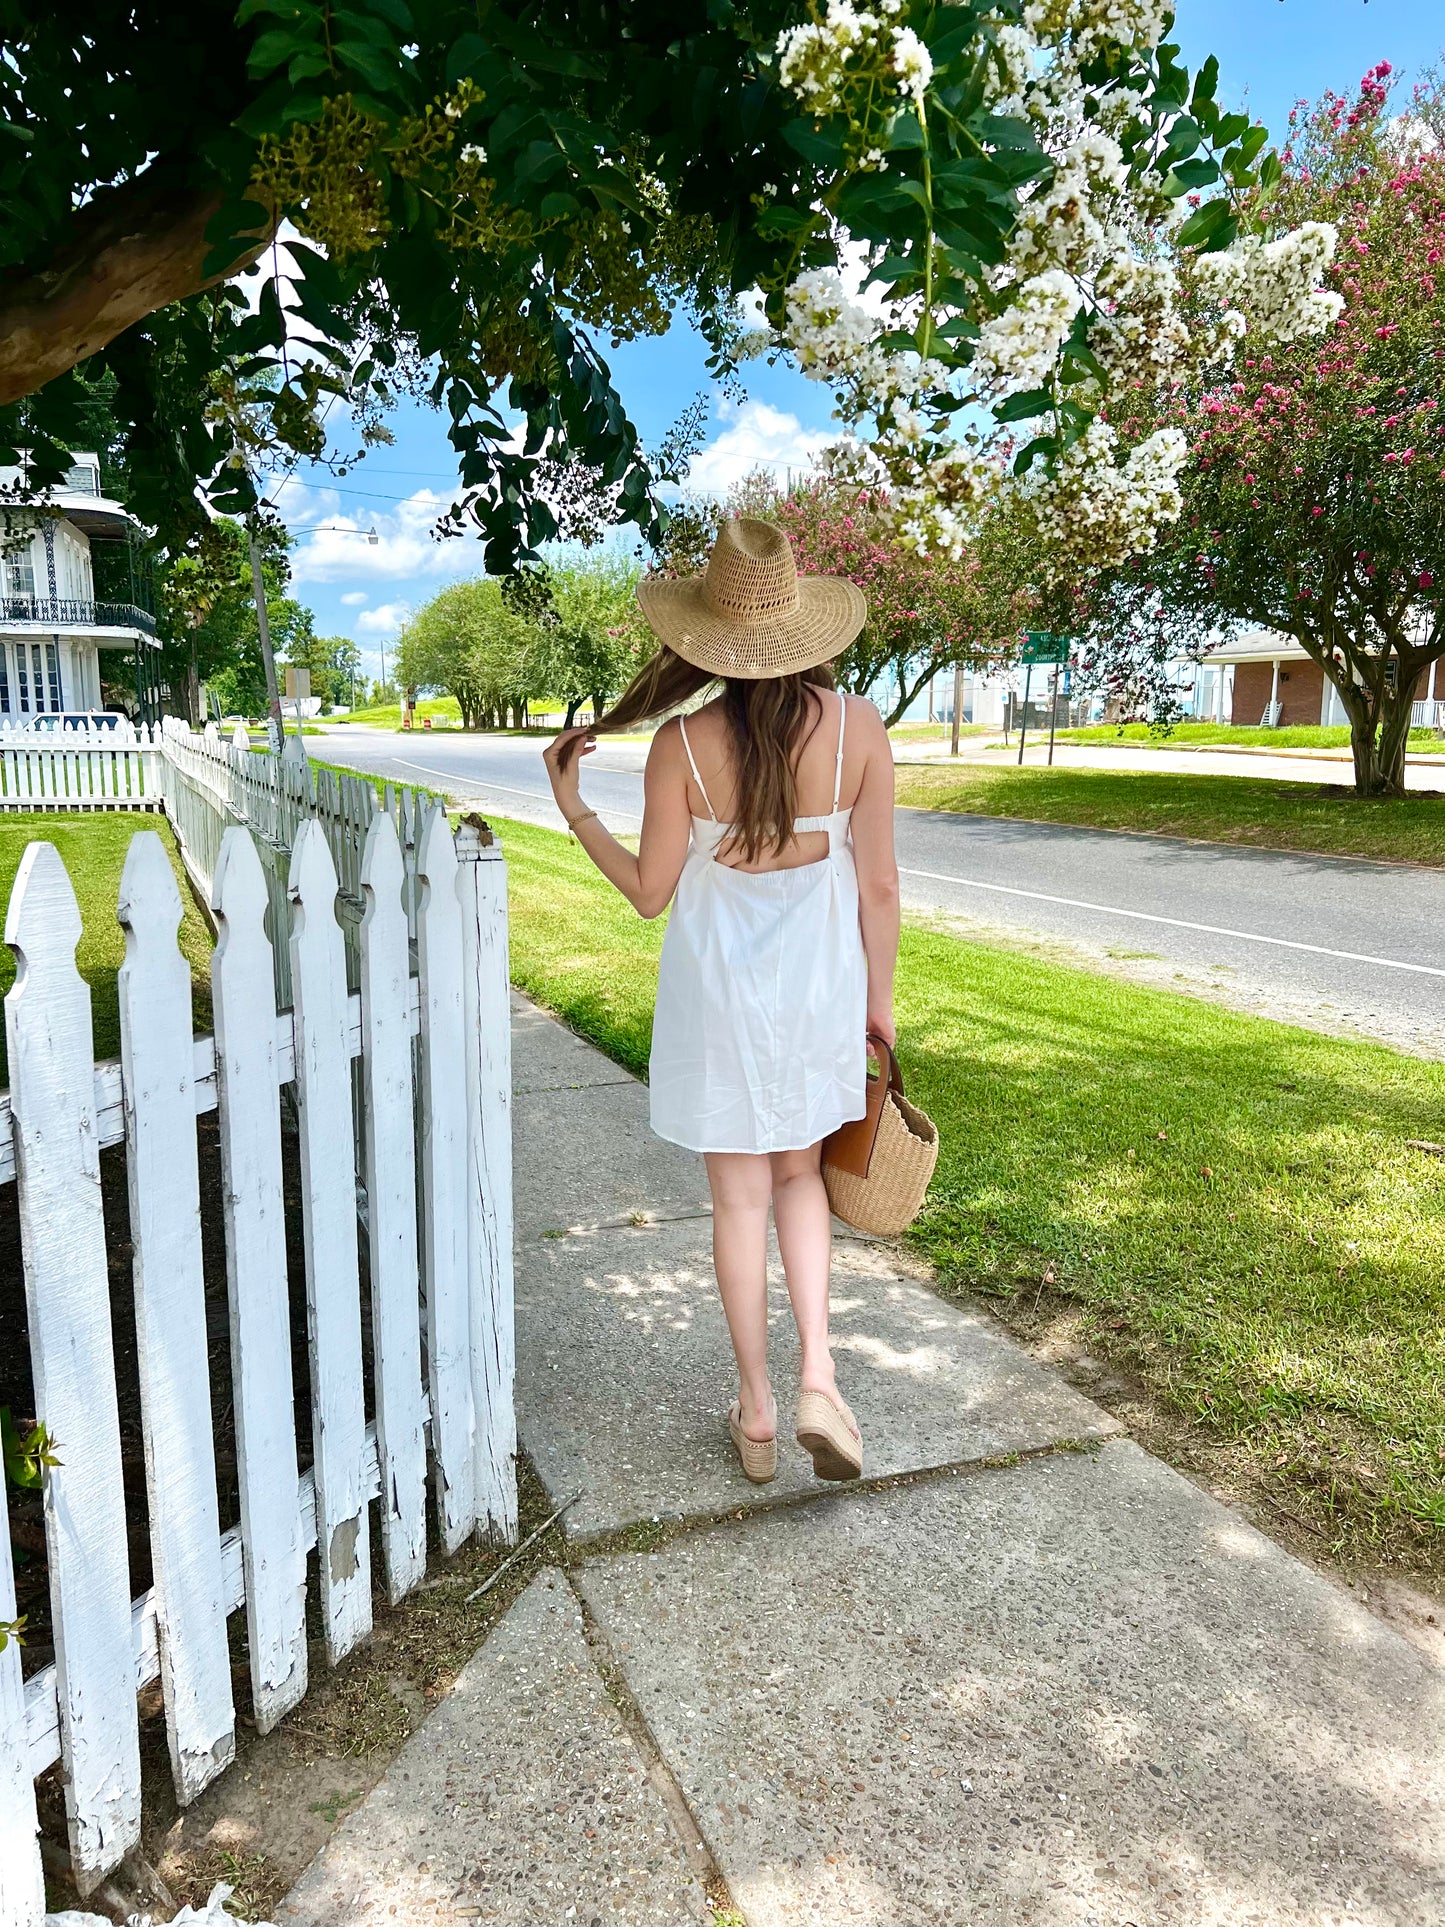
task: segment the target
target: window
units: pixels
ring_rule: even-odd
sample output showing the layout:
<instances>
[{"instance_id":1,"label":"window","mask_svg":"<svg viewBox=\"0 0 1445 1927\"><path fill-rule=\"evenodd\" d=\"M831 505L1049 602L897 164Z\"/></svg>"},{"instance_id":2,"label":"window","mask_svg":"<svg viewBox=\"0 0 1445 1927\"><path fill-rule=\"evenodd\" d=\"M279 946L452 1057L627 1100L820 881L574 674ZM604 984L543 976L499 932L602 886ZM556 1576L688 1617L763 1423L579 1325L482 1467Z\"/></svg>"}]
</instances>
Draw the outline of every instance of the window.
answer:
<instances>
[{"instance_id":1,"label":"window","mask_svg":"<svg viewBox=\"0 0 1445 1927\"><path fill-rule=\"evenodd\" d=\"M35 594L34 562L29 545L25 547L11 550L5 554L3 564L4 592L7 596L32 598Z\"/></svg>"},{"instance_id":2,"label":"window","mask_svg":"<svg viewBox=\"0 0 1445 1927\"><path fill-rule=\"evenodd\" d=\"M15 648L19 702L19 709L22 714L29 713L31 709L27 665L27 654L25 644L19 643Z\"/></svg>"},{"instance_id":3,"label":"window","mask_svg":"<svg viewBox=\"0 0 1445 1927\"><path fill-rule=\"evenodd\" d=\"M8 666L8 650L0 645L0 714L11 714L11 699Z\"/></svg>"},{"instance_id":4,"label":"window","mask_svg":"<svg viewBox=\"0 0 1445 1927\"><path fill-rule=\"evenodd\" d=\"M99 472L97 467L87 463L81 463L70 466L65 473L65 487L72 492L92 494L98 496L100 492Z\"/></svg>"},{"instance_id":5,"label":"window","mask_svg":"<svg viewBox=\"0 0 1445 1927\"><path fill-rule=\"evenodd\" d=\"M58 714L63 708L57 644L50 642L45 645L46 671L50 700L50 709Z\"/></svg>"}]
</instances>

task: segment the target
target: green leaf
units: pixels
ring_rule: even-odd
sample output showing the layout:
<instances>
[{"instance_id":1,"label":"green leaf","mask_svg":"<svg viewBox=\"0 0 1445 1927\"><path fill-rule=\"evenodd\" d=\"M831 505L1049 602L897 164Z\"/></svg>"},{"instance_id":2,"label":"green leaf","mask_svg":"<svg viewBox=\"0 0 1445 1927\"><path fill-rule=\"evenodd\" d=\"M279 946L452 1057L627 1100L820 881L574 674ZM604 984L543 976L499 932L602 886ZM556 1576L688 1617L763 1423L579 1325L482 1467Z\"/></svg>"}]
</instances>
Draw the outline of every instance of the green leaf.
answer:
<instances>
[{"instance_id":1,"label":"green leaf","mask_svg":"<svg viewBox=\"0 0 1445 1927\"><path fill-rule=\"evenodd\" d=\"M1220 241L1219 237L1226 227L1232 224L1237 228L1229 203L1226 199L1219 198L1208 202L1194 212L1180 229L1176 238L1179 246L1186 247L1198 247L1207 251L1228 245L1228 241Z\"/></svg>"},{"instance_id":2,"label":"green leaf","mask_svg":"<svg viewBox=\"0 0 1445 1927\"><path fill-rule=\"evenodd\" d=\"M1017 455L1014 462L1014 473L1018 475L1026 474L1037 459L1050 457L1056 455L1060 448L1059 438L1053 435L1037 437L1029 442Z\"/></svg>"},{"instance_id":3,"label":"green leaf","mask_svg":"<svg viewBox=\"0 0 1445 1927\"><path fill-rule=\"evenodd\" d=\"M315 37L297 33L290 28L270 29L258 37L247 57L247 72L254 79L262 79L299 54L310 52L315 47Z\"/></svg>"},{"instance_id":4,"label":"green leaf","mask_svg":"<svg viewBox=\"0 0 1445 1927\"><path fill-rule=\"evenodd\" d=\"M382 95L395 95L406 76L405 65L398 60L390 59L376 47L361 41L349 40L335 43L334 52L337 59L350 71L359 75Z\"/></svg>"},{"instance_id":5,"label":"green leaf","mask_svg":"<svg viewBox=\"0 0 1445 1927\"><path fill-rule=\"evenodd\" d=\"M841 136L831 127L817 125L803 118L795 118L784 125L782 131L783 139L806 160L823 169L840 168L843 160L843 146Z\"/></svg>"},{"instance_id":6,"label":"green leaf","mask_svg":"<svg viewBox=\"0 0 1445 1927\"><path fill-rule=\"evenodd\" d=\"M1220 178L1219 164L1209 157L1180 162L1172 171L1173 181L1177 182L1181 191L1196 189L1211 185Z\"/></svg>"},{"instance_id":7,"label":"green leaf","mask_svg":"<svg viewBox=\"0 0 1445 1927\"><path fill-rule=\"evenodd\" d=\"M1266 188L1271 188L1278 184L1282 176L1283 170L1280 158L1276 151L1272 150L1261 163L1258 173L1259 183Z\"/></svg>"},{"instance_id":8,"label":"green leaf","mask_svg":"<svg viewBox=\"0 0 1445 1927\"><path fill-rule=\"evenodd\" d=\"M1039 388L1011 396L996 406L993 412L995 420L1004 424L1032 419L1053 409L1055 401L1052 391L1045 388Z\"/></svg>"},{"instance_id":9,"label":"green leaf","mask_svg":"<svg viewBox=\"0 0 1445 1927\"><path fill-rule=\"evenodd\" d=\"M923 146L922 130L915 111L909 108L894 117L884 143L886 151L899 151L919 149Z\"/></svg>"},{"instance_id":10,"label":"green leaf","mask_svg":"<svg viewBox=\"0 0 1445 1927\"><path fill-rule=\"evenodd\" d=\"M1212 103L1216 97L1219 78L1219 63L1216 56L1211 55L1204 63L1196 76L1191 103L1196 115L1205 103Z\"/></svg>"}]
</instances>

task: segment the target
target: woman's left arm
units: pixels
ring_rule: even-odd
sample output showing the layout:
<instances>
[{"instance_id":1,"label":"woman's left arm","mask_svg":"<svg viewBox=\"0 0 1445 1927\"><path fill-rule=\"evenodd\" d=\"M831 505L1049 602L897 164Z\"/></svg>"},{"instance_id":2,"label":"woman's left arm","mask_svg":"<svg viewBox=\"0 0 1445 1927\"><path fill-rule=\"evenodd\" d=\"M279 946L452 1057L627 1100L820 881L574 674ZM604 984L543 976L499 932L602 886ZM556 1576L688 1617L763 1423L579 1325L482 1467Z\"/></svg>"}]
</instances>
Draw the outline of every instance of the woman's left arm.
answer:
<instances>
[{"instance_id":1,"label":"woman's left arm","mask_svg":"<svg viewBox=\"0 0 1445 1927\"><path fill-rule=\"evenodd\" d=\"M675 723L668 723L654 737L646 764L642 831L637 854L623 846L585 806L580 795L580 764L597 747L585 727L562 732L544 753L544 760L557 804L589 859L645 919L657 918L670 903L687 856L691 827L680 733ZM579 739L577 750L563 770L559 747L574 737Z\"/></svg>"}]
</instances>

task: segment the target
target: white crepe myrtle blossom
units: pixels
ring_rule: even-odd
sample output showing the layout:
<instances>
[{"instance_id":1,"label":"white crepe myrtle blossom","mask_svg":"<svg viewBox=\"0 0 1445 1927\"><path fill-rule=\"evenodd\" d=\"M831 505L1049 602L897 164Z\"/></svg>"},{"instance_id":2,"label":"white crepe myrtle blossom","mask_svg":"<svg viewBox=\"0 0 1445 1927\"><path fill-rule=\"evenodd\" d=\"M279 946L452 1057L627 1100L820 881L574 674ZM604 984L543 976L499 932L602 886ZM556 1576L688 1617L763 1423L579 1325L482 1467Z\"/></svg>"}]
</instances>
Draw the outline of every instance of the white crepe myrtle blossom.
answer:
<instances>
[{"instance_id":1,"label":"white crepe myrtle blossom","mask_svg":"<svg viewBox=\"0 0 1445 1927\"><path fill-rule=\"evenodd\" d=\"M1158 111L1139 53L1161 42L1169 0L1032 0L1019 24L990 17L980 23L976 50L989 115L1026 122L1049 164L1022 175L998 258L968 281L937 236L927 165L909 183L927 238L907 242L916 274L881 316L853 300L832 268L796 273L786 291L783 337L804 372L831 385L846 436L834 460L888 493L899 540L922 555L959 555L982 503L1003 489L1019 489L1060 557L1077 566L1110 565L1150 548L1183 507L1177 476L1188 452L1182 431L1170 428L1129 449L1105 416L1112 393L1159 388L1201 366L1228 360L1246 329L1265 346L1323 332L1342 303L1321 285L1335 248L1334 232L1316 223L1268 244L1255 239L1201 259L1164 253L1174 227L1189 216L1185 196L1169 188L1140 126ZM891 168L898 153L933 141L933 54L911 27L903 0L810 0L810 18L778 38L778 77L803 111L840 132L847 173ZM1050 459L1016 479L1010 465L1020 431L1012 425L957 436L961 406L989 407L1034 389L1053 397L1022 432ZM1186 323L1186 288L1204 296L1204 313ZM901 107L917 122L911 138L895 146ZM1106 70L1090 64L1111 47L1123 56ZM897 348L906 334L926 352ZM917 217L899 214L903 236Z\"/></svg>"},{"instance_id":2,"label":"white crepe myrtle blossom","mask_svg":"<svg viewBox=\"0 0 1445 1927\"><path fill-rule=\"evenodd\" d=\"M923 43L911 29L904 28L895 32L891 54L891 63L898 76L898 91L916 101L922 100L933 71L932 59Z\"/></svg>"},{"instance_id":3,"label":"white crepe myrtle blossom","mask_svg":"<svg viewBox=\"0 0 1445 1927\"><path fill-rule=\"evenodd\" d=\"M1178 477L1190 453L1186 436L1178 427L1161 429L1133 448L1121 465L1117 460L1118 436L1111 424L1096 420L1049 474L1043 476L1027 491L1042 535L1055 551L1088 568L1102 559L1147 553L1156 546L1160 530L1178 520L1183 504Z\"/></svg>"},{"instance_id":4,"label":"white crepe myrtle blossom","mask_svg":"<svg viewBox=\"0 0 1445 1927\"><path fill-rule=\"evenodd\" d=\"M1343 295L1320 287L1322 276L1334 257L1338 239L1337 230L1328 223L1310 222L1270 243L1246 236L1225 251L1201 257L1195 264L1195 281L1202 291L1227 308L1239 309L1266 342L1281 345L1323 333L1345 306Z\"/></svg>"},{"instance_id":5,"label":"white crepe myrtle blossom","mask_svg":"<svg viewBox=\"0 0 1445 1927\"><path fill-rule=\"evenodd\" d=\"M1002 313L986 321L981 328L973 364L974 373L990 399L1043 385L1053 374L1062 345L1070 333L1082 300L1077 282L1060 270L1052 270L1023 282L1013 303Z\"/></svg>"},{"instance_id":6,"label":"white crepe myrtle blossom","mask_svg":"<svg viewBox=\"0 0 1445 1927\"><path fill-rule=\"evenodd\" d=\"M1024 8L1024 24L1043 44L1056 45L1068 41L1076 64L1082 65L1109 45L1154 47L1160 44L1174 10L1171 0L1033 0Z\"/></svg>"}]
</instances>

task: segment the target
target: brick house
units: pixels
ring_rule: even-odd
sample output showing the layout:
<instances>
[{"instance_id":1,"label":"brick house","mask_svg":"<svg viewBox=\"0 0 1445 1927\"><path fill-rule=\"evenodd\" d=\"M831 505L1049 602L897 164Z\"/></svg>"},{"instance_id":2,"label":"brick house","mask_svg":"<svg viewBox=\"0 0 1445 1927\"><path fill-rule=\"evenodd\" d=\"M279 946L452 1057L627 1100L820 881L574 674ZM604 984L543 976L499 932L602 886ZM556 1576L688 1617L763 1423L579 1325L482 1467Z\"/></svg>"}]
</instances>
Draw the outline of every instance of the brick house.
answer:
<instances>
[{"instance_id":1,"label":"brick house","mask_svg":"<svg viewBox=\"0 0 1445 1927\"><path fill-rule=\"evenodd\" d=\"M1215 721L1252 726L1288 726L1312 724L1344 724L1348 721L1334 685L1326 677L1322 668L1292 638L1260 629L1210 649L1204 661L1216 672L1210 680L1210 714ZM1440 727L1445 719L1445 670L1432 663L1416 693L1416 726Z\"/></svg>"}]
</instances>

